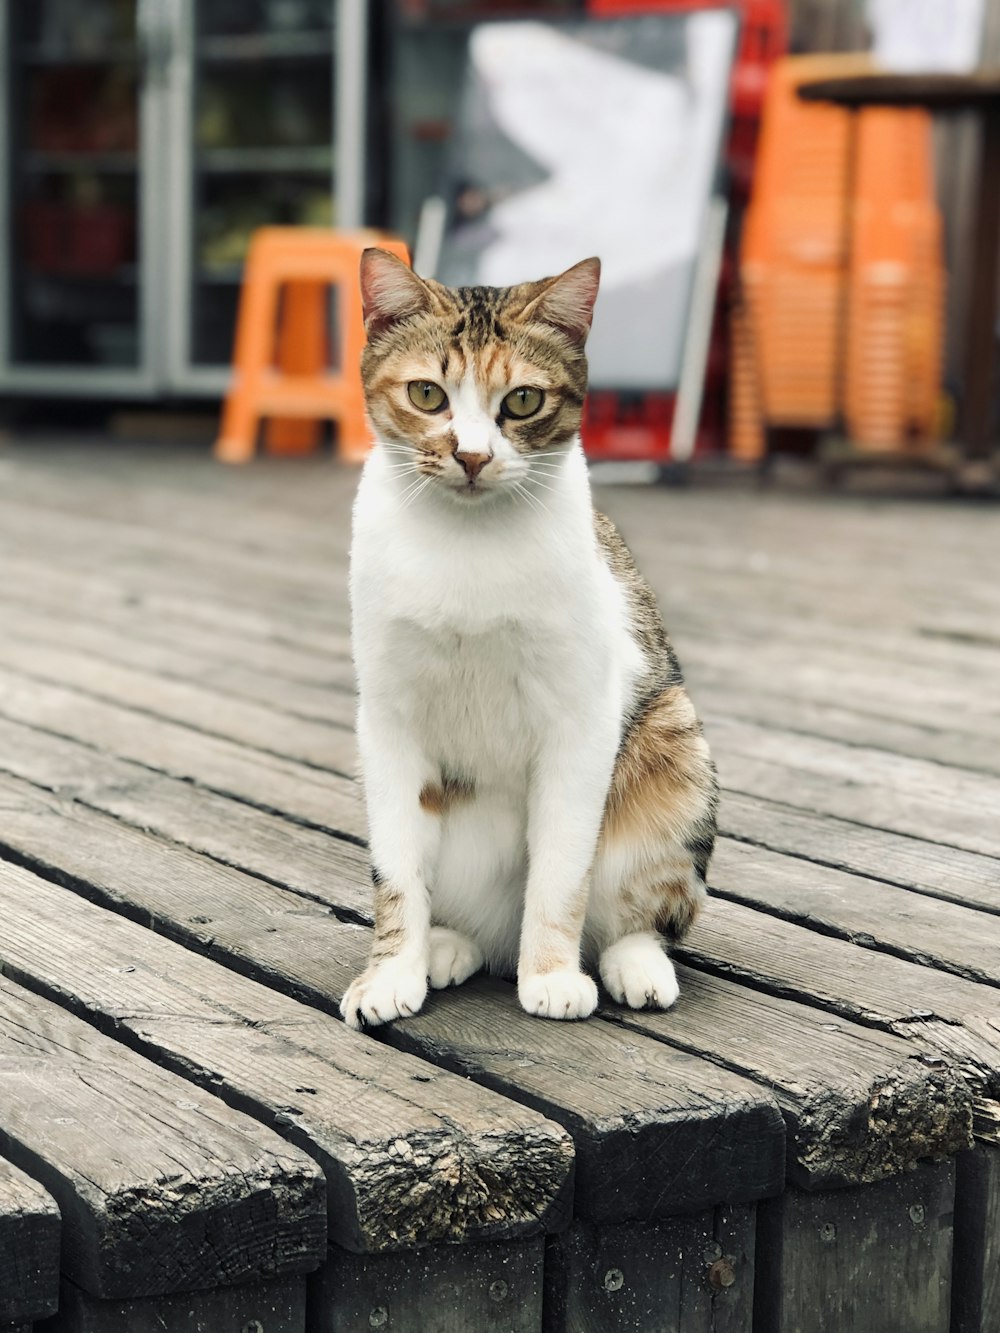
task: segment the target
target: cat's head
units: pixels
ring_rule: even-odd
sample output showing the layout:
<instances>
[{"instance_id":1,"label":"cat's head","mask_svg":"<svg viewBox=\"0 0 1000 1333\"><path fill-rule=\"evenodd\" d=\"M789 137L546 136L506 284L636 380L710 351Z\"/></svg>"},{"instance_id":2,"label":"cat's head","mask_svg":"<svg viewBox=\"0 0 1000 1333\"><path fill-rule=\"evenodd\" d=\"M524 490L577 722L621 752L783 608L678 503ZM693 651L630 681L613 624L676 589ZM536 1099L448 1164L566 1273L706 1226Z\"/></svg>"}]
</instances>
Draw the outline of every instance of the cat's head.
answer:
<instances>
[{"instance_id":1,"label":"cat's head","mask_svg":"<svg viewBox=\"0 0 1000 1333\"><path fill-rule=\"evenodd\" d=\"M420 277L390 253L371 247L362 254L361 285L368 342L361 360L367 408L381 445L390 451L402 477L431 478L431 484L466 504L517 492L534 479L543 483L579 432L588 376L584 347L598 290L600 263L596 258L582 261L559 276L505 288L476 287L453 289Z\"/></svg>"}]
</instances>

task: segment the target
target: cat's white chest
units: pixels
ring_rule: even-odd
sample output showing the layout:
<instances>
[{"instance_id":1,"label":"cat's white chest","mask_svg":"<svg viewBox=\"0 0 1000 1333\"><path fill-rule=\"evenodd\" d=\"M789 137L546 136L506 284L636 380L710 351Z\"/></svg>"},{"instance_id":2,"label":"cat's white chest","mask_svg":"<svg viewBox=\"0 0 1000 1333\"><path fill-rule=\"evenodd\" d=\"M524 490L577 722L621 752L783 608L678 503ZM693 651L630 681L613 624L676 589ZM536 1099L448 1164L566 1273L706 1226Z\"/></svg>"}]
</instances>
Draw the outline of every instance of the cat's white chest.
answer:
<instances>
[{"instance_id":1,"label":"cat's white chest","mask_svg":"<svg viewBox=\"0 0 1000 1333\"><path fill-rule=\"evenodd\" d=\"M398 706L420 738L427 754L440 765L444 775L470 779L481 785L521 786L525 780L532 749L541 719L537 692L525 679L533 656L524 626L508 620L481 630L429 629L412 622L396 622L386 626L386 647L391 655L418 665L399 680Z\"/></svg>"}]
</instances>

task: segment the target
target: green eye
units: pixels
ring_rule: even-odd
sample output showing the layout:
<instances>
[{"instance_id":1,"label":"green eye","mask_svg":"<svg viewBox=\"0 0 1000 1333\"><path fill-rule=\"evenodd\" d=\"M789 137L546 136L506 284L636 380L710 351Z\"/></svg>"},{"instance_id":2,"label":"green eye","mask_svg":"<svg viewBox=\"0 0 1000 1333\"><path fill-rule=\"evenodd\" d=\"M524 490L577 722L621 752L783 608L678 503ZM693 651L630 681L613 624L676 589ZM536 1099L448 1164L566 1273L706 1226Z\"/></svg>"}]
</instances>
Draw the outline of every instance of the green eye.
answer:
<instances>
[{"instance_id":1,"label":"green eye","mask_svg":"<svg viewBox=\"0 0 1000 1333\"><path fill-rule=\"evenodd\" d=\"M442 388L433 382L423 381L413 381L408 384L407 389L410 401L421 410L428 412L437 412L447 406L447 397Z\"/></svg>"},{"instance_id":2,"label":"green eye","mask_svg":"<svg viewBox=\"0 0 1000 1333\"><path fill-rule=\"evenodd\" d=\"M533 387L519 387L508 393L501 403L501 413L509 418L522 419L532 416L539 410L543 402L544 396L541 390Z\"/></svg>"}]
</instances>

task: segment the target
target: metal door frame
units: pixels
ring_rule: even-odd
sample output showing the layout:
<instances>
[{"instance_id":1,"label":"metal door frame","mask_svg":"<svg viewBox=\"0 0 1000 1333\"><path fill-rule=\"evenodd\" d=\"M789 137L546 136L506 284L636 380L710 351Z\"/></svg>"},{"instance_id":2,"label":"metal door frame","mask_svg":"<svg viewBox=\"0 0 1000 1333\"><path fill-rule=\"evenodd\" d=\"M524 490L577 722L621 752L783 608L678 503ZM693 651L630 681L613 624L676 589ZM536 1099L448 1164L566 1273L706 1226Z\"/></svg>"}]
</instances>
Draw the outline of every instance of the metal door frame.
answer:
<instances>
[{"instance_id":1,"label":"metal door frame","mask_svg":"<svg viewBox=\"0 0 1000 1333\"><path fill-rule=\"evenodd\" d=\"M173 47L164 99L164 120L168 127L164 166L166 195L163 271L175 275L164 294L166 317L166 383L171 392L218 397L226 392L232 375L228 367L194 365L191 356L191 297L194 277L193 212L195 53L194 0L172 0L176 5ZM331 77L334 85L331 186L337 204L337 227L351 228L363 225L364 169L367 81L367 15L364 0L329 0L335 7Z\"/></svg>"},{"instance_id":2,"label":"metal door frame","mask_svg":"<svg viewBox=\"0 0 1000 1333\"><path fill-rule=\"evenodd\" d=\"M161 59L172 0L135 0L139 83L138 106L139 113L138 166L139 260L138 283L140 359L136 368L69 365L34 366L11 362L11 206L10 80L6 77L13 54L10 48L9 6L0 4L0 68L8 88L0 99L0 389L8 393L89 396L151 397L163 383L160 331L155 320L158 290L165 277L156 255L160 254L162 224L156 206L164 141L157 61Z\"/></svg>"}]
</instances>

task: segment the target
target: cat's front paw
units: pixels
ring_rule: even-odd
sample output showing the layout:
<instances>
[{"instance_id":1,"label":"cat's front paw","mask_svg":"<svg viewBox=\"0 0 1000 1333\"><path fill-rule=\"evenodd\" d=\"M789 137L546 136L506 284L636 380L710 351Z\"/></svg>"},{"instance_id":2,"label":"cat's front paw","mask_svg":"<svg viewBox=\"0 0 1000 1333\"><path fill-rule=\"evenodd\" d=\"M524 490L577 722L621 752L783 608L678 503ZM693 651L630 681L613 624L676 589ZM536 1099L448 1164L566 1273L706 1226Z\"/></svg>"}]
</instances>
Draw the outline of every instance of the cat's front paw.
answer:
<instances>
[{"instance_id":1,"label":"cat's front paw","mask_svg":"<svg viewBox=\"0 0 1000 1333\"><path fill-rule=\"evenodd\" d=\"M518 979L518 994L521 1005L529 1014L561 1020L586 1018L594 1011L598 998L596 985L588 975L576 970L561 970L542 974L531 974Z\"/></svg>"},{"instance_id":2,"label":"cat's front paw","mask_svg":"<svg viewBox=\"0 0 1000 1333\"><path fill-rule=\"evenodd\" d=\"M600 959L599 970L605 987L613 999L634 1009L652 1008L668 1009L677 1001L679 988L673 964L656 937L638 934L625 937L604 951Z\"/></svg>"},{"instance_id":3,"label":"cat's front paw","mask_svg":"<svg viewBox=\"0 0 1000 1333\"><path fill-rule=\"evenodd\" d=\"M410 960L389 958L369 968L348 987L340 1006L341 1014L348 1026L358 1030L367 1025L378 1025L400 1017L411 1016L421 1010L428 990L426 969Z\"/></svg>"},{"instance_id":4,"label":"cat's front paw","mask_svg":"<svg viewBox=\"0 0 1000 1333\"><path fill-rule=\"evenodd\" d=\"M432 988L439 989L461 984L481 968L484 961L483 953L474 941L457 931L443 927L432 927L430 935L430 953L429 980Z\"/></svg>"}]
</instances>

